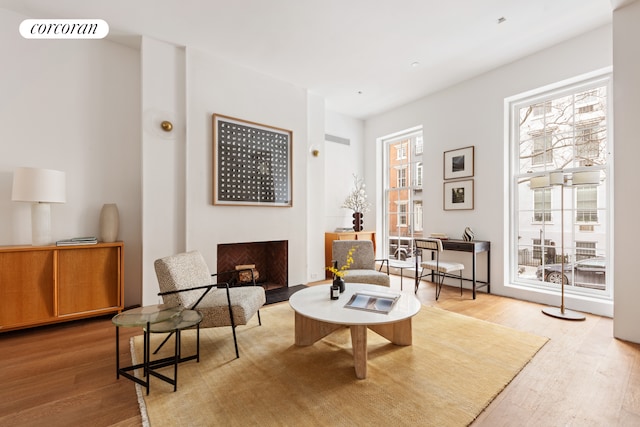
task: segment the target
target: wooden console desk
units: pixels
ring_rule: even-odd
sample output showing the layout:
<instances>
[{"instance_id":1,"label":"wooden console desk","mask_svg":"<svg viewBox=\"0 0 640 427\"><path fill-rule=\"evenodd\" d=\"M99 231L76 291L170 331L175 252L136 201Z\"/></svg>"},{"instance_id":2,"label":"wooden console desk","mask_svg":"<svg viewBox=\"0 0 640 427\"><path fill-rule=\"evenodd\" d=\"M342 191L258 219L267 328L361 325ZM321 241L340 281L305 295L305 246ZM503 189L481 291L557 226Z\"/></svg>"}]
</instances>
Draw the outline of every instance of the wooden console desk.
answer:
<instances>
[{"instance_id":1,"label":"wooden console desk","mask_svg":"<svg viewBox=\"0 0 640 427\"><path fill-rule=\"evenodd\" d=\"M445 250L471 253L472 263L472 278L468 279L464 278L463 280L470 281L472 282L472 287L473 299L476 299L476 290L485 287L487 288L487 293L490 293L490 241L469 241L448 239L446 240L442 240L443 248ZM476 269L477 254L483 252L487 252L487 277L486 281L477 280ZM433 271L432 273L432 282L433 280Z\"/></svg>"}]
</instances>

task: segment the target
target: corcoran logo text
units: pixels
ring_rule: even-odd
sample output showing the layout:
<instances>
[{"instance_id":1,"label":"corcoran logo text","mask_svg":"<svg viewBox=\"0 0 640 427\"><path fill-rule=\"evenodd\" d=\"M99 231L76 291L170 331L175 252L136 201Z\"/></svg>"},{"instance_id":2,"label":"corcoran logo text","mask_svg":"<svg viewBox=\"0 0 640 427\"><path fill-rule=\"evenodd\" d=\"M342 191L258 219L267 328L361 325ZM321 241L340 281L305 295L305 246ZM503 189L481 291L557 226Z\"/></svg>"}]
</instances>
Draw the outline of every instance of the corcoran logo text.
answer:
<instances>
[{"instance_id":1,"label":"corcoran logo text","mask_svg":"<svg viewBox=\"0 0 640 427\"><path fill-rule=\"evenodd\" d=\"M20 33L24 38L31 39L101 39L107 36L109 32L109 27L106 21L99 19L26 19L20 25L19 29Z\"/></svg>"}]
</instances>

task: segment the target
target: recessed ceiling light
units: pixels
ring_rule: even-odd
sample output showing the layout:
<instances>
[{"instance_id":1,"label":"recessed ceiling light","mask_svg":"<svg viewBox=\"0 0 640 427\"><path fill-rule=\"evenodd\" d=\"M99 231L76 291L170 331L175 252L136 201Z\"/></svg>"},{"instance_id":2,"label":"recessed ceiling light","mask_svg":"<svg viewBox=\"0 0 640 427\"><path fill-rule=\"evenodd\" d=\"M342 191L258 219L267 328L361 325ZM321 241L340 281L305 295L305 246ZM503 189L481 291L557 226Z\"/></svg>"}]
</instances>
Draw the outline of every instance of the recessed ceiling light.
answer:
<instances>
[{"instance_id":1,"label":"recessed ceiling light","mask_svg":"<svg viewBox=\"0 0 640 427\"><path fill-rule=\"evenodd\" d=\"M506 18L505 17L501 17L497 19L497 23L500 24L505 22L506 20Z\"/></svg>"},{"instance_id":2,"label":"recessed ceiling light","mask_svg":"<svg viewBox=\"0 0 640 427\"><path fill-rule=\"evenodd\" d=\"M360 90L358 90L357 93L358 95L362 95L364 93Z\"/></svg>"},{"instance_id":3,"label":"recessed ceiling light","mask_svg":"<svg viewBox=\"0 0 640 427\"><path fill-rule=\"evenodd\" d=\"M416 62L411 63L411 67L415 68L419 66L420 64L420 63L416 61Z\"/></svg>"}]
</instances>

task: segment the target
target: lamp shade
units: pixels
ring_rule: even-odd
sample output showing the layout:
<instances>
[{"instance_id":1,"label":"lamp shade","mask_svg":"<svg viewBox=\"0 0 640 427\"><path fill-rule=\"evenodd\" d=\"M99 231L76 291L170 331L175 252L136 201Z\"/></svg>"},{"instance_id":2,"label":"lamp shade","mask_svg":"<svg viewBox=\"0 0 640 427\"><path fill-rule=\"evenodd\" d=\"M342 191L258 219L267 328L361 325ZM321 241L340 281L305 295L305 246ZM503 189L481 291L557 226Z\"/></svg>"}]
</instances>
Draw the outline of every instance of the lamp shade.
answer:
<instances>
[{"instance_id":1,"label":"lamp shade","mask_svg":"<svg viewBox=\"0 0 640 427\"><path fill-rule=\"evenodd\" d=\"M56 203L66 203L66 176L65 172L55 170L23 167L19 167L14 171L12 192L12 201Z\"/></svg>"},{"instance_id":2,"label":"lamp shade","mask_svg":"<svg viewBox=\"0 0 640 427\"><path fill-rule=\"evenodd\" d=\"M582 171L574 172L572 176L572 185L598 185L600 182L600 170L595 170L593 171Z\"/></svg>"},{"instance_id":3,"label":"lamp shade","mask_svg":"<svg viewBox=\"0 0 640 427\"><path fill-rule=\"evenodd\" d=\"M530 188L533 189L537 189L546 188L550 186L550 179L549 175L541 175L543 176L538 176L530 178Z\"/></svg>"},{"instance_id":4,"label":"lamp shade","mask_svg":"<svg viewBox=\"0 0 640 427\"><path fill-rule=\"evenodd\" d=\"M564 173L561 171L554 171L549 173L549 181L550 185L563 185L564 183Z\"/></svg>"}]
</instances>

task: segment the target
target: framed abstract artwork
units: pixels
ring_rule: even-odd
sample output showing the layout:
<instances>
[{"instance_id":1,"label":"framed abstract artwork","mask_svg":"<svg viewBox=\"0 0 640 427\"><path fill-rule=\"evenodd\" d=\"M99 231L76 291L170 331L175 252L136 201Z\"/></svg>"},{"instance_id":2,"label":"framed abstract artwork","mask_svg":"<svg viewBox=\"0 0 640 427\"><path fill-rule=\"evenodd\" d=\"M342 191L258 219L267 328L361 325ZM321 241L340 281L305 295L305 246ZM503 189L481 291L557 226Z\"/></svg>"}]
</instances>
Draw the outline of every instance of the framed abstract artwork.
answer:
<instances>
[{"instance_id":1,"label":"framed abstract artwork","mask_svg":"<svg viewBox=\"0 0 640 427\"><path fill-rule=\"evenodd\" d=\"M474 146L471 146L444 152L444 180L472 177L474 176Z\"/></svg>"},{"instance_id":2,"label":"framed abstract artwork","mask_svg":"<svg viewBox=\"0 0 640 427\"><path fill-rule=\"evenodd\" d=\"M468 180L450 181L444 182L443 195L443 206L444 210L470 210L474 209L474 182L473 178Z\"/></svg>"},{"instance_id":3,"label":"framed abstract artwork","mask_svg":"<svg viewBox=\"0 0 640 427\"><path fill-rule=\"evenodd\" d=\"M213 205L250 205L292 207L292 131L217 114L213 114Z\"/></svg>"}]
</instances>

